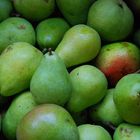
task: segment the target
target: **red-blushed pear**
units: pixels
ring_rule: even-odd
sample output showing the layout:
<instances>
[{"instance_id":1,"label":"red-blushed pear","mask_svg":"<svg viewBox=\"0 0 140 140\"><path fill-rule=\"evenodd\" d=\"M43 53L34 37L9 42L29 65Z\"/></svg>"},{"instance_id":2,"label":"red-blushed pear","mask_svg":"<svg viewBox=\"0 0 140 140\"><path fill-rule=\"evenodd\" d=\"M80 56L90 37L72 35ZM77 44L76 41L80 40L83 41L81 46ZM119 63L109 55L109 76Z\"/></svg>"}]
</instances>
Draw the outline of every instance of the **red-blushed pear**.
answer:
<instances>
[{"instance_id":1,"label":"red-blushed pear","mask_svg":"<svg viewBox=\"0 0 140 140\"><path fill-rule=\"evenodd\" d=\"M17 129L17 140L79 140L79 136L78 129L73 119L67 110L62 107L55 104L43 104L38 106L24 116L22 120L20 122Z\"/></svg>"},{"instance_id":2,"label":"red-blushed pear","mask_svg":"<svg viewBox=\"0 0 140 140\"><path fill-rule=\"evenodd\" d=\"M98 55L96 59L96 65L106 76L111 86L115 86L119 79L120 79L127 74L132 73L136 71L140 68L140 49L135 45L131 43L127 42L120 42L118 43L113 43L103 46Z\"/></svg>"},{"instance_id":3,"label":"red-blushed pear","mask_svg":"<svg viewBox=\"0 0 140 140\"><path fill-rule=\"evenodd\" d=\"M139 126L140 122L140 74L136 73L132 73L134 74L129 74L120 79L115 88L114 97L113 96L114 102L115 104L118 111L118 112L124 121L129 122L127 123L138 124Z\"/></svg>"}]
</instances>

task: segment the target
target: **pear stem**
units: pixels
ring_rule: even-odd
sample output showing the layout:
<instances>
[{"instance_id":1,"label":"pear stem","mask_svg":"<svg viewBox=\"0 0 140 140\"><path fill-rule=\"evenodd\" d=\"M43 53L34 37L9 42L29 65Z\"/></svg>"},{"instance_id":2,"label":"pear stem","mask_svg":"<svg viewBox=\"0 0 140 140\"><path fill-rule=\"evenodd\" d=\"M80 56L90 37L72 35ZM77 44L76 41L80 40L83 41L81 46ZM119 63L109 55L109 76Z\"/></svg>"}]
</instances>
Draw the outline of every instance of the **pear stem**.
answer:
<instances>
[{"instance_id":1,"label":"pear stem","mask_svg":"<svg viewBox=\"0 0 140 140\"><path fill-rule=\"evenodd\" d=\"M50 48L48 48L48 51L49 55L52 55L52 49Z\"/></svg>"}]
</instances>

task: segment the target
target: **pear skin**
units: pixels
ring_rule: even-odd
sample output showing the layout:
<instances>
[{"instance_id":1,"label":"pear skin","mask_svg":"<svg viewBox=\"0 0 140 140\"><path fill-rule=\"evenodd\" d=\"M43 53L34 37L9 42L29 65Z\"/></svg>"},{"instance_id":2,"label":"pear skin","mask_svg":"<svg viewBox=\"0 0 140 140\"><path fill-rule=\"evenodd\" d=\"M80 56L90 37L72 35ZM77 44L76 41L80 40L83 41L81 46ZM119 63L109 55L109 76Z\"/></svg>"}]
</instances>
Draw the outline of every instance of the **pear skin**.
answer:
<instances>
[{"instance_id":1,"label":"pear skin","mask_svg":"<svg viewBox=\"0 0 140 140\"><path fill-rule=\"evenodd\" d=\"M26 91L28 92L24 92L17 96L16 96L7 110L3 118L2 123L2 130L4 134L5 137L10 140L15 140L16 138L16 130L18 125L20 121L24 116L24 115L30 111L36 106L37 106L37 105L31 93L31 92Z\"/></svg>"},{"instance_id":2,"label":"pear skin","mask_svg":"<svg viewBox=\"0 0 140 140\"><path fill-rule=\"evenodd\" d=\"M82 111L87 108L99 102L105 95L107 91L107 84L108 86L107 80L105 76L100 70L93 66L89 65L83 65L81 66L80 66L71 71L70 75L72 86L72 92L70 100L68 101L67 108L72 112L78 112Z\"/></svg>"},{"instance_id":3,"label":"pear skin","mask_svg":"<svg viewBox=\"0 0 140 140\"><path fill-rule=\"evenodd\" d=\"M6 19L0 23L0 55L4 49L9 45L13 43L20 42L26 42L31 44L34 45L36 40L35 33L34 29L31 23L26 20L26 19L18 17L11 17Z\"/></svg>"},{"instance_id":4,"label":"pear skin","mask_svg":"<svg viewBox=\"0 0 140 140\"><path fill-rule=\"evenodd\" d=\"M134 74L129 74L120 79L115 88L115 91L113 96L114 102L118 111L118 112L123 119L125 121L132 124L140 124L140 74L136 73L132 73Z\"/></svg>"},{"instance_id":5,"label":"pear skin","mask_svg":"<svg viewBox=\"0 0 140 140\"><path fill-rule=\"evenodd\" d=\"M62 40L59 44L55 51L60 57L64 62L67 68L68 67L69 67L87 62L91 60L96 57L99 51L101 46L101 42L99 34L93 29L87 26L88 25L78 24L80 25L76 25L69 29L65 34Z\"/></svg>"},{"instance_id":6,"label":"pear skin","mask_svg":"<svg viewBox=\"0 0 140 140\"><path fill-rule=\"evenodd\" d=\"M40 64L36 71L35 72L32 78L30 86L30 89L37 103L53 103L61 105L63 105L69 100L71 93L72 88L71 87L71 83L70 79L69 74L67 71L66 67L61 59L55 52L51 51L50 51L46 53L42 59Z\"/></svg>"},{"instance_id":7,"label":"pear skin","mask_svg":"<svg viewBox=\"0 0 140 140\"><path fill-rule=\"evenodd\" d=\"M80 24L82 23L86 23L87 19L88 12L89 8L91 5L95 0L73 0L75 1L67 0L56 0L57 5L59 9L67 21L72 25Z\"/></svg>"},{"instance_id":8,"label":"pear skin","mask_svg":"<svg viewBox=\"0 0 140 140\"><path fill-rule=\"evenodd\" d=\"M31 79L33 74L38 66L43 56L42 52L30 44L25 42L18 42L10 45L6 48L0 56L0 94L4 96L11 96L21 92L22 91L28 88L29 88Z\"/></svg>"},{"instance_id":9,"label":"pear skin","mask_svg":"<svg viewBox=\"0 0 140 140\"><path fill-rule=\"evenodd\" d=\"M108 88L107 93L101 102L100 102L96 105L93 106L90 111L90 115L92 119L94 122L98 122L105 125L105 126L112 125L116 127L117 126L121 123L123 122L123 120L119 114L117 109L114 103L113 96L113 95L115 91L115 89L111 88L113 89L109 89Z\"/></svg>"},{"instance_id":10,"label":"pear skin","mask_svg":"<svg viewBox=\"0 0 140 140\"><path fill-rule=\"evenodd\" d=\"M123 123L119 125L116 129L113 136L113 140L139 140L140 138L140 126L136 125L134 125L127 123Z\"/></svg>"},{"instance_id":11,"label":"pear skin","mask_svg":"<svg viewBox=\"0 0 140 140\"><path fill-rule=\"evenodd\" d=\"M73 119L67 110L64 108L55 104L43 104L38 106L31 111L25 115L18 126L17 131L17 140L59 140L80 140L79 137L78 129Z\"/></svg>"}]
</instances>

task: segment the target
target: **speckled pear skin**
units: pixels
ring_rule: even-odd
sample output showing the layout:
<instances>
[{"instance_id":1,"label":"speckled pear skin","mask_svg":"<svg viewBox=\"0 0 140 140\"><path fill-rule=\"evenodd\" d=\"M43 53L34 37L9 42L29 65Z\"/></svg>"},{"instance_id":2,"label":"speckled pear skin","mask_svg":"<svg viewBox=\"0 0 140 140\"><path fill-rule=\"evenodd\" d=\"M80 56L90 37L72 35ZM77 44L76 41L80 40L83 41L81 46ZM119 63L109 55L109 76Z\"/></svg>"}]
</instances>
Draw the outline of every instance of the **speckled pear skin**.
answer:
<instances>
[{"instance_id":1,"label":"speckled pear skin","mask_svg":"<svg viewBox=\"0 0 140 140\"><path fill-rule=\"evenodd\" d=\"M33 74L37 68L43 56L42 52L30 44L25 42L18 42L10 45L6 48L0 56L0 94L4 96L11 96L21 92L21 91L25 90L30 87L30 81L32 77Z\"/></svg>"}]
</instances>

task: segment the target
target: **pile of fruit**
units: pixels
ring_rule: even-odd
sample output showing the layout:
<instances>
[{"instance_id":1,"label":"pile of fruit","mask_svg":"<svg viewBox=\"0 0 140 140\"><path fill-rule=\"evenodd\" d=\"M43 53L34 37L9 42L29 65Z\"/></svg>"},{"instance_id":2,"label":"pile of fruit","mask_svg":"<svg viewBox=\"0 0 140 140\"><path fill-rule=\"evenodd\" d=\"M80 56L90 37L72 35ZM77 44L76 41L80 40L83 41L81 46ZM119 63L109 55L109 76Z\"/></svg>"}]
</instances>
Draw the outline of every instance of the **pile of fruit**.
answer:
<instances>
[{"instance_id":1,"label":"pile of fruit","mask_svg":"<svg viewBox=\"0 0 140 140\"><path fill-rule=\"evenodd\" d=\"M140 25L139 21L140 15L140 0L46 0L0 0L0 140L9 140L140 140Z\"/></svg>"}]
</instances>

